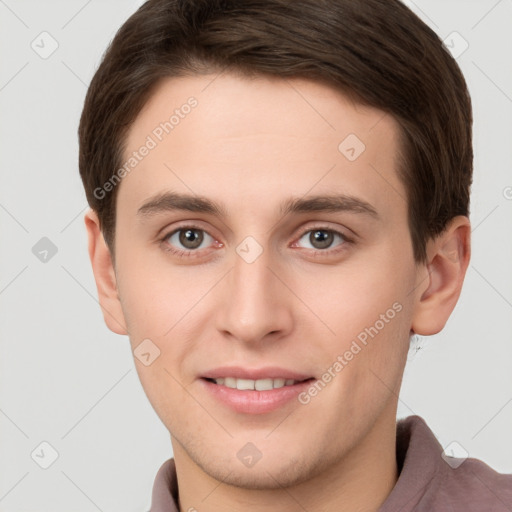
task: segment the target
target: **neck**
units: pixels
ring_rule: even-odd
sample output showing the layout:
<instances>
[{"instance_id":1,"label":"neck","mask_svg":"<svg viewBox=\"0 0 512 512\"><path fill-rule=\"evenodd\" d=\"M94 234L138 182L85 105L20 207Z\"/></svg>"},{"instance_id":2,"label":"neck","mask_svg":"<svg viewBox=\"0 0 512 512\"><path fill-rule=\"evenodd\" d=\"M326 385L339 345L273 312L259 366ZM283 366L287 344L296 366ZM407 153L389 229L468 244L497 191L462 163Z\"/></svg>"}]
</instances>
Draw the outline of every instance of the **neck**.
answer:
<instances>
[{"instance_id":1,"label":"neck","mask_svg":"<svg viewBox=\"0 0 512 512\"><path fill-rule=\"evenodd\" d=\"M250 489L226 484L211 477L194 462L180 444L173 441L173 445L179 490L180 512L186 512L206 509L210 512L232 512L242 510L257 512L276 510L283 512L294 512L306 510L310 512L330 511L347 512L356 510L360 512L376 512L391 492L398 478L398 470L396 460L396 410L390 414L381 415L367 434L335 463L317 472L312 471L306 480L289 487L280 487L277 481L271 488Z\"/></svg>"}]
</instances>

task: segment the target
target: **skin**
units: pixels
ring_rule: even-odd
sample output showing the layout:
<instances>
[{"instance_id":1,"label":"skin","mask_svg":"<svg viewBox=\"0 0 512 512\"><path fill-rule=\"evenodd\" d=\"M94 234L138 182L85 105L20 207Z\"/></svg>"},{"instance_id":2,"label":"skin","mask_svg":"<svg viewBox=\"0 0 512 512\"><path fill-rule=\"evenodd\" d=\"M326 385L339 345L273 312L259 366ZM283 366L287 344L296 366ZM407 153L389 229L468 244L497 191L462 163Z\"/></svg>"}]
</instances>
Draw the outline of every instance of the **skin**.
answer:
<instances>
[{"instance_id":1,"label":"skin","mask_svg":"<svg viewBox=\"0 0 512 512\"><path fill-rule=\"evenodd\" d=\"M90 256L105 321L112 331L129 337L133 350L148 337L161 353L148 367L135 358L138 374L149 400L170 433L177 470L181 510L236 511L376 511L390 493L398 477L395 448L397 402L412 331L423 336L441 331L458 300L470 255L470 226L467 217L454 217L442 235L428 242L426 264L415 263L407 220L406 190L397 175L398 123L384 112L354 104L338 91L312 81L244 77L226 74L164 79L132 125L127 138L126 155L137 149L160 122L193 95L199 103L121 182L117 200L115 269L94 211L85 214ZM402 309L305 405L293 400L274 412L255 415L236 413L205 392L199 377L206 370L228 364L252 368L276 365L320 378L361 333L397 302ZM166 190L203 196L222 204L227 216L189 211L169 211L142 218L136 211L151 197ZM278 207L287 199L342 193L371 204L378 216L352 211L305 212L282 215ZM198 250L179 242L178 235L160 240L188 223L199 229L205 238ZM355 161L349 161L337 147L352 132L367 146ZM235 251L247 236L253 236L264 252L250 264ZM255 465L246 468L236 454L249 441L263 454ZM317 229L341 232L326 249L309 236ZM168 247L195 253L183 257L167 251Z\"/></svg>"}]
</instances>

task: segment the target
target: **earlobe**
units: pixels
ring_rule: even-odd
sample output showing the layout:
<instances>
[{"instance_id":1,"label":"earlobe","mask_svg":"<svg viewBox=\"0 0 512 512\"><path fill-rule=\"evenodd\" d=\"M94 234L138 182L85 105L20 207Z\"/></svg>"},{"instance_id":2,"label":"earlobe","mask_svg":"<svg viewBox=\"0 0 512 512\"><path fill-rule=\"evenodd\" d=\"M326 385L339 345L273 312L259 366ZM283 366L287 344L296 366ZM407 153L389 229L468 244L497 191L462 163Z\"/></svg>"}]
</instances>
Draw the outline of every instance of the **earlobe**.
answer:
<instances>
[{"instance_id":1,"label":"earlobe","mask_svg":"<svg viewBox=\"0 0 512 512\"><path fill-rule=\"evenodd\" d=\"M428 274L428 286L418 287L418 291L413 318L412 329L415 333L422 335L434 335L443 329L459 298L470 257L470 226L469 219L464 216L458 216L451 220L444 232L434 239L429 241L427 248L427 264L422 267L423 275L426 267Z\"/></svg>"},{"instance_id":2,"label":"earlobe","mask_svg":"<svg viewBox=\"0 0 512 512\"><path fill-rule=\"evenodd\" d=\"M121 335L127 335L126 325L119 298L115 273L109 248L105 242L103 235L100 229L100 225L97 213L90 208L85 215L84 220L88 236L88 250L97 289L99 301L102 310L105 323L111 331Z\"/></svg>"}]
</instances>

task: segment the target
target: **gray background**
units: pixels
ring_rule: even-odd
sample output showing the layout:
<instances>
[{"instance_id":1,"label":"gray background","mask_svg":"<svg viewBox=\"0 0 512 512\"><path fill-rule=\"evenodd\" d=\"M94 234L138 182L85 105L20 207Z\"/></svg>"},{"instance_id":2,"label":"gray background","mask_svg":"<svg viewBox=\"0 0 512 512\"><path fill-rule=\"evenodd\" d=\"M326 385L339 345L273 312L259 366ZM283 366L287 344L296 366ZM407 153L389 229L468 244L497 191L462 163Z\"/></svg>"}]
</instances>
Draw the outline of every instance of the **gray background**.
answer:
<instances>
[{"instance_id":1,"label":"gray background","mask_svg":"<svg viewBox=\"0 0 512 512\"><path fill-rule=\"evenodd\" d=\"M109 41L125 19L140 5L141 1L53 1L49 2L0 0L2 59L0 70L1 133L0 224L2 245L0 283L0 511L144 511L148 509L153 478L160 464L172 455L169 435L151 408L138 381L127 338L110 333L103 322L88 256L83 216L87 205L77 169L77 128L86 89ZM417 339L410 354L399 403L399 418L416 413L426 420L444 447L456 440L455 454L466 452L502 472L512 473L512 169L512 0L447 1L418 0L405 2L458 53L469 45L457 58L467 80L474 106L475 179L472 195L473 253L461 299L444 331L437 336ZM42 263L32 250L46 236L58 251ZM59 455L47 470L39 466L51 461L51 448L39 445L46 440ZM49 56L39 54L50 51L55 40L59 47Z\"/></svg>"}]
</instances>

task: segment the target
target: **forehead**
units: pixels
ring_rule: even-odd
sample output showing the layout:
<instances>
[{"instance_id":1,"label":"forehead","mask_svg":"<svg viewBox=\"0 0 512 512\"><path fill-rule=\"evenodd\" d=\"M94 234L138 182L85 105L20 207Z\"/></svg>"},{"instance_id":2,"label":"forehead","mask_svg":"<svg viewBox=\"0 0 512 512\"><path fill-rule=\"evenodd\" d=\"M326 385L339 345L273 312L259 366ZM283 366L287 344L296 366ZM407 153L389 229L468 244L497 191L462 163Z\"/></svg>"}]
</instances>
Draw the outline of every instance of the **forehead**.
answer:
<instances>
[{"instance_id":1,"label":"forehead","mask_svg":"<svg viewBox=\"0 0 512 512\"><path fill-rule=\"evenodd\" d=\"M168 78L161 81L129 130L125 148L125 160L144 146L151 147L126 173L119 195L139 204L150 195L168 189L219 197L236 190L238 198L280 195L303 195L313 187L315 192L325 192L337 187L352 195L363 195L370 202L383 202L382 191L388 188L387 200L404 200L405 193L396 173L399 127L394 119L380 110L356 104L334 88L310 80L260 77L250 78L226 74Z\"/></svg>"},{"instance_id":2,"label":"forehead","mask_svg":"<svg viewBox=\"0 0 512 512\"><path fill-rule=\"evenodd\" d=\"M194 125L197 136L221 134L225 137L239 138L268 132L270 127L290 137L311 137L316 138L336 133L340 137L346 132L352 131L364 139L386 131L391 136L399 127L392 117L377 109L355 103L340 91L319 82L297 78L291 79L259 76L252 78L228 73L224 74L165 78L161 80L132 125L128 135L128 141L135 143L137 138L154 130L156 121L161 122L169 121L174 113L176 118L171 121L173 136L179 136L178 126L187 117L193 119L186 124L194 123L193 117L201 117L201 122ZM188 109L187 102L193 98L197 106Z\"/></svg>"}]
</instances>

